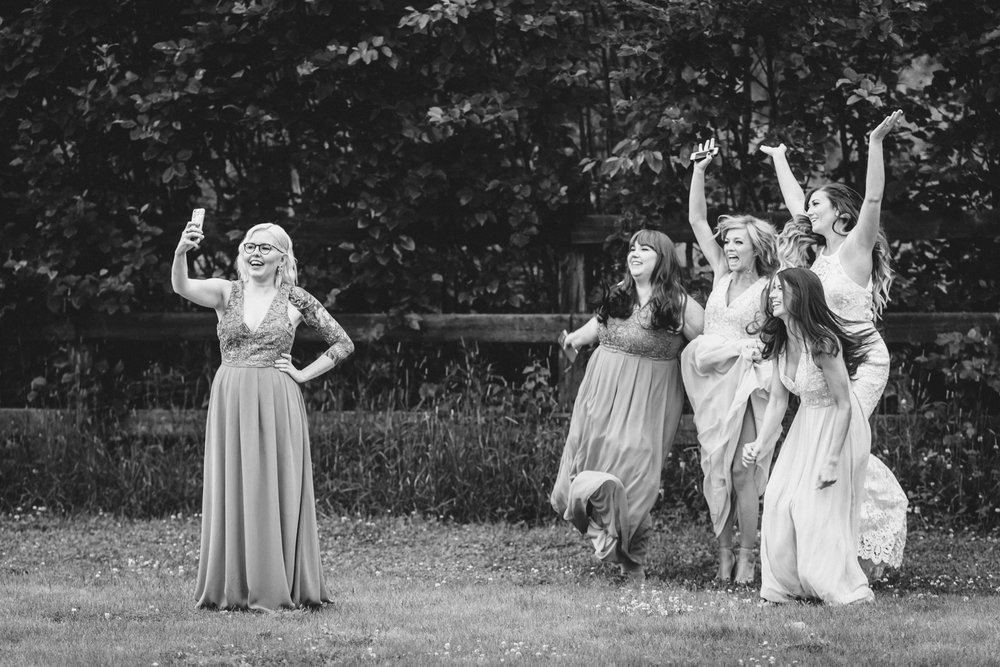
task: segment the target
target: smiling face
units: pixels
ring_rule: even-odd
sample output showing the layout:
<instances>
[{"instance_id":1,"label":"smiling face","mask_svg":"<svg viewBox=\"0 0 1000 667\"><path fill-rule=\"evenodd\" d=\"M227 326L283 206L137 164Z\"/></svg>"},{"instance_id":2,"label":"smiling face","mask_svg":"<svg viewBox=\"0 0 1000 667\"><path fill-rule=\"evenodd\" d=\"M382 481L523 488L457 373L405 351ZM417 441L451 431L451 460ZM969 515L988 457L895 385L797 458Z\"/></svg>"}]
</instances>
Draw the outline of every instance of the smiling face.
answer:
<instances>
[{"instance_id":1,"label":"smiling face","mask_svg":"<svg viewBox=\"0 0 1000 667\"><path fill-rule=\"evenodd\" d=\"M786 301L790 301L792 294L790 289L787 291L780 278L776 276L769 291L768 298L773 316L786 321L789 315L788 309Z\"/></svg>"},{"instance_id":2,"label":"smiling face","mask_svg":"<svg viewBox=\"0 0 1000 667\"><path fill-rule=\"evenodd\" d=\"M283 253L274 234L263 229L255 232L246 238L240 248L246 263L248 274L251 279L265 281L269 280L273 281L283 258ZM246 252L247 243L257 245L252 252ZM265 254L262 250L261 245L271 246L270 251Z\"/></svg>"},{"instance_id":3,"label":"smiling face","mask_svg":"<svg viewBox=\"0 0 1000 667\"><path fill-rule=\"evenodd\" d=\"M635 241L630 248L627 258L628 269L631 275L636 282L649 282L658 263L659 256L655 249L651 246Z\"/></svg>"},{"instance_id":4,"label":"smiling face","mask_svg":"<svg viewBox=\"0 0 1000 667\"><path fill-rule=\"evenodd\" d=\"M812 227L812 231L825 237L835 231L834 225L838 222L840 214L828 195L822 191L816 191L810 196L806 213Z\"/></svg>"},{"instance_id":5,"label":"smiling face","mask_svg":"<svg viewBox=\"0 0 1000 667\"><path fill-rule=\"evenodd\" d=\"M746 228L733 228L726 233L723 247L729 270L733 272L753 272L755 267L755 255L753 246Z\"/></svg>"}]
</instances>

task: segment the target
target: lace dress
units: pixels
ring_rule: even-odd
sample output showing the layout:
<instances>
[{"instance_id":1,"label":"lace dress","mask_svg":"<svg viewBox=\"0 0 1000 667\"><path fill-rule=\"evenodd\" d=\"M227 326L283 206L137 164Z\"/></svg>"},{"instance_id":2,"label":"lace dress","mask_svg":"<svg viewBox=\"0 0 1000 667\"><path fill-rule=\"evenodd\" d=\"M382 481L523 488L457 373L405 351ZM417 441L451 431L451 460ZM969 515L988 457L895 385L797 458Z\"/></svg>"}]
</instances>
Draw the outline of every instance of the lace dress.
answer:
<instances>
[{"instance_id":1,"label":"lace dress","mask_svg":"<svg viewBox=\"0 0 1000 667\"><path fill-rule=\"evenodd\" d=\"M836 484L823 489L818 488L819 473L833 444L835 407L822 371L807 352L802 354L793 379L785 375L787 359L784 355L778 357L777 364L782 384L791 392L799 396L801 401L773 469L764 497L761 527L761 597L772 602L785 602L798 599L818 599L830 604L844 604L875 599L857 557L858 511L862 498L870 445L870 429L855 392L851 392L852 412L847 438L840 453Z\"/></svg>"},{"instance_id":2,"label":"lace dress","mask_svg":"<svg viewBox=\"0 0 1000 667\"><path fill-rule=\"evenodd\" d=\"M823 284L828 304L834 312L846 319L866 323L857 327L859 331L874 332L877 338L870 350L866 362L858 368L852 384L867 418L871 416L877 406L888 380L890 357L886 345L874 326L874 313L871 284L864 288L852 280L843 269L838 252L828 255L819 254L811 268ZM906 514L908 502L906 495L893 474L881 460L871 454L865 485L865 501L861 509L859 544L859 555L866 569L877 577L885 565L897 568L901 566L906 539Z\"/></svg>"},{"instance_id":3,"label":"lace dress","mask_svg":"<svg viewBox=\"0 0 1000 667\"><path fill-rule=\"evenodd\" d=\"M320 604L331 599L323 579L316 520L309 441L304 403L296 381L272 365L281 354L290 352L295 332L287 313L289 303L302 313L303 321L319 332L332 347L325 353L337 362L347 357L353 349L350 339L316 299L299 288L282 284L259 327L251 329L244 323L243 282L233 281L228 304L217 326L223 362L213 381L207 417L201 546L196 596L198 606L225 609L242 608L270 610Z\"/></svg>"},{"instance_id":4,"label":"lace dress","mask_svg":"<svg viewBox=\"0 0 1000 667\"><path fill-rule=\"evenodd\" d=\"M599 328L599 345L591 356L575 402L568 434L550 501L555 511L591 539L597 558L632 568L645 564L651 509L659 493L661 469L673 443L684 400L677 356L683 342L680 333L648 328L648 309L638 307L627 320L611 318Z\"/></svg>"},{"instance_id":5,"label":"lace dress","mask_svg":"<svg viewBox=\"0 0 1000 667\"><path fill-rule=\"evenodd\" d=\"M716 536L721 533L730 514L733 494L732 469L746 410L750 407L759 433L767 400L772 364L762 362L748 353L760 339L747 333L747 326L758 319L762 293L768 280L764 276L727 304L726 298L734 273L726 273L715 285L706 303L704 333L693 340L681 353L681 370L685 388L694 412L694 422L697 430L704 476L703 489ZM770 454L757 460L753 475L758 494L763 494L767 482L771 459ZM737 352L741 345L745 353Z\"/></svg>"}]
</instances>

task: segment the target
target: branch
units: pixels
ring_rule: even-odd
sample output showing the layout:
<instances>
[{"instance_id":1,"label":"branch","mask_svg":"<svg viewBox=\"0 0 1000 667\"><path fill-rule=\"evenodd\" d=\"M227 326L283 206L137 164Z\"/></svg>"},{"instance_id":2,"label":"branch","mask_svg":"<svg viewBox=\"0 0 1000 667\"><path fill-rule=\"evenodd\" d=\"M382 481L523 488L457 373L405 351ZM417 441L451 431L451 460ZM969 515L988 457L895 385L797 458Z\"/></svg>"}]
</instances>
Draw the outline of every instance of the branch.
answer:
<instances>
[{"instance_id":1,"label":"branch","mask_svg":"<svg viewBox=\"0 0 1000 667\"><path fill-rule=\"evenodd\" d=\"M667 22L669 19L669 14L667 10L654 3L647 0L618 0L618 4L622 4L629 5L647 14Z\"/></svg>"}]
</instances>

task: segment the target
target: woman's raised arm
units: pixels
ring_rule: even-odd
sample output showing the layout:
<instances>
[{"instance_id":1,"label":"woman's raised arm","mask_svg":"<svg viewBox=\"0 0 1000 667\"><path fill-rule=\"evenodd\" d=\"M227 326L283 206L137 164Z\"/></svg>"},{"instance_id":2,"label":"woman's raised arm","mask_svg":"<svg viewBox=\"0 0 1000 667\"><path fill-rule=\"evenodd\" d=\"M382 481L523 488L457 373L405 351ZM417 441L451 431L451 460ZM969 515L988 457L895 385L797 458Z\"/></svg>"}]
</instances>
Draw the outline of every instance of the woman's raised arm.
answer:
<instances>
[{"instance_id":1,"label":"woman's raised arm","mask_svg":"<svg viewBox=\"0 0 1000 667\"><path fill-rule=\"evenodd\" d=\"M795 177L786 158L787 147L782 143L775 147L760 145L759 150L771 157L786 208L792 216L804 215L806 211L805 194Z\"/></svg>"}]
</instances>

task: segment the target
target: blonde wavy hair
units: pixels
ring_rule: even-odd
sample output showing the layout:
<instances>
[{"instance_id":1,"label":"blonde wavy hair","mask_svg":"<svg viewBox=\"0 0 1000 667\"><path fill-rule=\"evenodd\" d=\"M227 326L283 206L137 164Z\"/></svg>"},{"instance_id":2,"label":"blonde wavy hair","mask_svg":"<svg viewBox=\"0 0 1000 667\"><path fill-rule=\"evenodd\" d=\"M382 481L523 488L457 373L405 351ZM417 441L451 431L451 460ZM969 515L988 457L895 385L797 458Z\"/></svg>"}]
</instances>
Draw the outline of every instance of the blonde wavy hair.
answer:
<instances>
[{"instance_id":1,"label":"blonde wavy hair","mask_svg":"<svg viewBox=\"0 0 1000 667\"><path fill-rule=\"evenodd\" d=\"M276 273L275 280L276 287L286 282L293 286L297 284L297 262L294 255L291 238L282 227L275 223L261 223L249 228L237 247L237 269L240 280L245 283L249 280L249 271L242 247L256 232L269 232L275 240L274 246L283 253L284 257Z\"/></svg>"},{"instance_id":2,"label":"blonde wavy hair","mask_svg":"<svg viewBox=\"0 0 1000 667\"><path fill-rule=\"evenodd\" d=\"M735 229L745 229L753 251L755 260L755 268L759 276L771 276L779 267L779 260L777 240L778 236L775 227L770 223L749 215L740 215L736 216L722 215L719 219L714 235L724 242L728 233Z\"/></svg>"}]
</instances>

